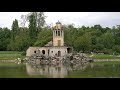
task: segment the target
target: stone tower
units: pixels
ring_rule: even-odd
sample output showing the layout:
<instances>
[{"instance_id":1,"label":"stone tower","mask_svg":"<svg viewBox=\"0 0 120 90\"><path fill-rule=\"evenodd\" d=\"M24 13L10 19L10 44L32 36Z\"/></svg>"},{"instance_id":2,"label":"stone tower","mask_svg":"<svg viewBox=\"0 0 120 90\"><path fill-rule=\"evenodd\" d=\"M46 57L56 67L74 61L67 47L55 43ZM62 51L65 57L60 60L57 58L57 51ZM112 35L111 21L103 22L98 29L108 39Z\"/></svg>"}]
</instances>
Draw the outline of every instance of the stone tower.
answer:
<instances>
[{"instance_id":1,"label":"stone tower","mask_svg":"<svg viewBox=\"0 0 120 90\"><path fill-rule=\"evenodd\" d=\"M64 46L64 33L63 29L62 24L58 21L54 27L53 28L53 46Z\"/></svg>"},{"instance_id":2,"label":"stone tower","mask_svg":"<svg viewBox=\"0 0 120 90\"><path fill-rule=\"evenodd\" d=\"M72 52L73 49L71 49L73 48L66 45L64 45L64 34L63 25L58 21L54 27L52 28L53 30L53 39L45 45L42 47L29 47L26 52L27 53L26 56L30 56L36 54L34 53L41 54L47 56L51 56L52 57L56 56L61 57L67 55L67 54Z\"/></svg>"}]
</instances>

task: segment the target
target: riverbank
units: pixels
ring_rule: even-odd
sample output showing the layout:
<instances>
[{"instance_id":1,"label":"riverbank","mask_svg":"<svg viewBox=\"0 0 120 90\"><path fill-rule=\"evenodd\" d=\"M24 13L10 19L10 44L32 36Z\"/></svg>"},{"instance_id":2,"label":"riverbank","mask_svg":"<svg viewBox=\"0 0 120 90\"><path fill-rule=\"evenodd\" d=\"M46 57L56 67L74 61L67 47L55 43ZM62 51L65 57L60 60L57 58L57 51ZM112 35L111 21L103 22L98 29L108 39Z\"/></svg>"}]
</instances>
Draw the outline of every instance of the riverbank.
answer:
<instances>
[{"instance_id":1,"label":"riverbank","mask_svg":"<svg viewBox=\"0 0 120 90\"><path fill-rule=\"evenodd\" d=\"M91 54L87 55L93 59L102 59L100 60L104 59L102 60L107 59L120 59L120 55L115 55L103 54L94 54L90 55Z\"/></svg>"},{"instance_id":2,"label":"riverbank","mask_svg":"<svg viewBox=\"0 0 120 90\"><path fill-rule=\"evenodd\" d=\"M17 58L23 58L27 56L22 55L22 52L14 51L0 51L0 60L15 60Z\"/></svg>"},{"instance_id":3,"label":"riverbank","mask_svg":"<svg viewBox=\"0 0 120 90\"><path fill-rule=\"evenodd\" d=\"M26 56L21 54L23 53L22 52L14 51L0 51L0 60L14 60L18 58L25 58ZM116 55L102 54L94 54L90 55L91 54L87 55L96 61L111 61L115 60L116 61L120 61L120 55Z\"/></svg>"},{"instance_id":4,"label":"riverbank","mask_svg":"<svg viewBox=\"0 0 120 90\"><path fill-rule=\"evenodd\" d=\"M98 62L102 62L107 61L105 62L112 61L120 61L120 59L96 59L93 61Z\"/></svg>"}]
</instances>

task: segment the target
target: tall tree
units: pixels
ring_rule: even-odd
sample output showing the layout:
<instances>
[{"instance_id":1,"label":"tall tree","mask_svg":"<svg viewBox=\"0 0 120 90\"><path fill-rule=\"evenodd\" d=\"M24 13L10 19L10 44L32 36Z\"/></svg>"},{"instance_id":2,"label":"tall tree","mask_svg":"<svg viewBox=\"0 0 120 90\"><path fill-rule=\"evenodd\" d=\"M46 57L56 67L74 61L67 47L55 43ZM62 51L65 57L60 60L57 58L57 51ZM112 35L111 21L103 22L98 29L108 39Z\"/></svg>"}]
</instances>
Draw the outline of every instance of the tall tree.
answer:
<instances>
[{"instance_id":1,"label":"tall tree","mask_svg":"<svg viewBox=\"0 0 120 90\"><path fill-rule=\"evenodd\" d=\"M18 20L16 18L13 22L12 27L12 39L14 40L16 35L20 34L19 33L19 29Z\"/></svg>"},{"instance_id":2,"label":"tall tree","mask_svg":"<svg viewBox=\"0 0 120 90\"><path fill-rule=\"evenodd\" d=\"M37 29L38 33L41 29L41 27L43 27L45 23L45 19L46 17L43 12L36 12L36 17Z\"/></svg>"},{"instance_id":3,"label":"tall tree","mask_svg":"<svg viewBox=\"0 0 120 90\"><path fill-rule=\"evenodd\" d=\"M25 27L27 20L27 15L21 15L21 20L22 18L21 22L21 26L24 27Z\"/></svg>"},{"instance_id":4,"label":"tall tree","mask_svg":"<svg viewBox=\"0 0 120 90\"><path fill-rule=\"evenodd\" d=\"M29 17L29 36L31 39L35 39L37 34L36 29L36 24L37 26L36 21L35 13L32 13Z\"/></svg>"},{"instance_id":5,"label":"tall tree","mask_svg":"<svg viewBox=\"0 0 120 90\"><path fill-rule=\"evenodd\" d=\"M4 50L3 51L7 50L7 45L9 44L11 35L10 36L11 32L8 28L2 28L4 29L0 28L0 50Z\"/></svg>"},{"instance_id":6,"label":"tall tree","mask_svg":"<svg viewBox=\"0 0 120 90\"><path fill-rule=\"evenodd\" d=\"M46 17L43 12L32 12L28 14L28 18L27 19L29 20L29 28L31 32L30 33L32 32L33 33L32 30L30 28L34 28L33 30L35 32L35 35L37 36L38 32L41 30L42 27L44 26L45 23L45 19ZM31 34L30 35L31 35Z\"/></svg>"}]
</instances>

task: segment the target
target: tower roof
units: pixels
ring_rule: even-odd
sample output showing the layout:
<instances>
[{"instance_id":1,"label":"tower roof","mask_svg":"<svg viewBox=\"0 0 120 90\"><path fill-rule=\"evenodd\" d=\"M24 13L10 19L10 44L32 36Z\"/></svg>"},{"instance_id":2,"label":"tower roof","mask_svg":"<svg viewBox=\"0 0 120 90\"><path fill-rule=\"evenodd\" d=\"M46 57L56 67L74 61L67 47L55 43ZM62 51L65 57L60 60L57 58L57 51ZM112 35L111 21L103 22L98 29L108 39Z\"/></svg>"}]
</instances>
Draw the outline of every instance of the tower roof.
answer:
<instances>
[{"instance_id":1,"label":"tower roof","mask_svg":"<svg viewBox=\"0 0 120 90\"><path fill-rule=\"evenodd\" d=\"M61 24L59 21L59 19L57 23L56 21L56 24Z\"/></svg>"}]
</instances>

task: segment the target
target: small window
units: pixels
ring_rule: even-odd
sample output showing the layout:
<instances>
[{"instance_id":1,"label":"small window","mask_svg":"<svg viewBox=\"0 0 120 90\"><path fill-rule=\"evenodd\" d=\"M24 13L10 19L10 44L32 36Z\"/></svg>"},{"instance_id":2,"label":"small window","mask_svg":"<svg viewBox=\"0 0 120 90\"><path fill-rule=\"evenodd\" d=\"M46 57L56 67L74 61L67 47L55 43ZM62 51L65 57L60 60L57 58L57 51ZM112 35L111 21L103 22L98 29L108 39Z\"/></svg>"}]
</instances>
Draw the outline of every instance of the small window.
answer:
<instances>
[{"instance_id":1,"label":"small window","mask_svg":"<svg viewBox=\"0 0 120 90\"><path fill-rule=\"evenodd\" d=\"M66 54L66 51L65 52Z\"/></svg>"},{"instance_id":2,"label":"small window","mask_svg":"<svg viewBox=\"0 0 120 90\"><path fill-rule=\"evenodd\" d=\"M36 53L36 51L33 52Z\"/></svg>"},{"instance_id":3,"label":"small window","mask_svg":"<svg viewBox=\"0 0 120 90\"><path fill-rule=\"evenodd\" d=\"M51 51L52 53L54 52L52 51Z\"/></svg>"}]
</instances>

